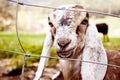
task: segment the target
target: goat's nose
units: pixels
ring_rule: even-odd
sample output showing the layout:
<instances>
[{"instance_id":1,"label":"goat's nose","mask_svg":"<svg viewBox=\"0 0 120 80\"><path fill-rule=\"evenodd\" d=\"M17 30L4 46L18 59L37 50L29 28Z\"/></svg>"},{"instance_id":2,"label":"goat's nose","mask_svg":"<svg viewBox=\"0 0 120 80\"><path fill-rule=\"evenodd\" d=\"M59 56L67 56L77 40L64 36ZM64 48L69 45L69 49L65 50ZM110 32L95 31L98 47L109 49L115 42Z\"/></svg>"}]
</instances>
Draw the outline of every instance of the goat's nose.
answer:
<instances>
[{"instance_id":1,"label":"goat's nose","mask_svg":"<svg viewBox=\"0 0 120 80\"><path fill-rule=\"evenodd\" d=\"M69 39L62 38L58 39L58 44L61 49L64 49L70 44L71 40Z\"/></svg>"}]
</instances>

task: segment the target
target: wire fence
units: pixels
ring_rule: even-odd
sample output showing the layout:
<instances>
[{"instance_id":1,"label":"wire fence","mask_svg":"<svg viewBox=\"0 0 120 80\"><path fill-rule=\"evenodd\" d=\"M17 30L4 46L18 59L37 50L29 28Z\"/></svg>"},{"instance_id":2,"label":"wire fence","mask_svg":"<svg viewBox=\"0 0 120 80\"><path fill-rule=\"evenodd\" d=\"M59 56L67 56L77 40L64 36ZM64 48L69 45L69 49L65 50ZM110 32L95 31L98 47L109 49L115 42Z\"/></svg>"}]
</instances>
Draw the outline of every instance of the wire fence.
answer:
<instances>
[{"instance_id":1,"label":"wire fence","mask_svg":"<svg viewBox=\"0 0 120 80\"><path fill-rule=\"evenodd\" d=\"M87 63L97 64L102 65L109 66L113 67L120 68L120 66L111 64L106 64L97 62L85 61L79 59L65 58L56 57L50 56L45 56L35 55L27 53L22 44L19 36L18 25L18 17L19 5L23 5L35 7L39 7L49 9L63 10L76 11L85 12L97 14L103 15L110 16L118 18L120 18L120 16L119 15L111 14L106 13L97 11L89 10L84 10L80 9L82 10L68 9L64 9L51 7L45 6L36 5L24 3L19 0L16 1L12 0L7 0L10 2L16 3L16 35L20 46L23 52L21 53L22 52L17 52L8 50L4 50L0 49L0 51L4 52L8 52L12 54L16 54L21 55L23 56L22 63L22 67L21 80L24 80L24 73L25 63L26 57L35 57L44 58L59 59L60 61L60 59L64 60L62 59L66 60L79 61Z\"/></svg>"}]
</instances>

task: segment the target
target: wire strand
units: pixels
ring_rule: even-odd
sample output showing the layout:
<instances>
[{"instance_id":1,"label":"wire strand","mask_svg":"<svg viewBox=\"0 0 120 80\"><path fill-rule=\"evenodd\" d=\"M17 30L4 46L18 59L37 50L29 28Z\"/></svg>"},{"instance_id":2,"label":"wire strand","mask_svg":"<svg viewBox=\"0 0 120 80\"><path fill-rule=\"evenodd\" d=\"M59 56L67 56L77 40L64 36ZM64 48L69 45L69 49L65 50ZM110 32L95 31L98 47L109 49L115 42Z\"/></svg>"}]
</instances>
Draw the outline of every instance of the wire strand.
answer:
<instances>
[{"instance_id":1,"label":"wire strand","mask_svg":"<svg viewBox=\"0 0 120 80\"><path fill-rule=\"evenodd\" d=\"M19 36L18 25L18 12L19 4L19 0L17 0L16 9L16 33L18 41L22 50L23 50L24 54L26 54L26 52L22 44ZM24 74L25 62L26 56L23 56L22 63L22 69L21 76L21 80L24 80Z\"/></svg>"},{"instance_id":2,"label":"wire strand","mask_svg":"<svg viewBox=\"0 0 120 80\"><path fill-rule=\"evenodd\" d=\"M17 4L16 9L16 35L20 46L24 53L26 53L26 52L22 44L19 36L18 25L18 12L19 4ZM18 1L19 1L20 0L18 0Z\"/></svg>"},{"instance_id":3,"label":"wire strand","mask_svg":"<svg viewBox=\"0 0 120 80\"><path fill-rule=\"evenodd\" d=\"M77 61L81 61L82 62L95 64L109 66L119 68L120 68L120 66L111 64L100 63L98 62L88 61L84 61L79 59L65 58L56 57L54 56L55 57L51 56L45 56L35 55L28 53L26 53L25 56L28 57L34 57L47 58L52 59L65 60ZM24 53L17 52L6 50L0 50L1 51L13 53L15 54L24 55Z\"/></svg>"},{"instance_id":4,"label":"wire strand","mask_svg":"<svg viewBox=\"0 0 120 80\"><path fill-rule=\"evenodd\" d=\"M25 3L21 2L18 2L19 3L17 4L23 5L35 7L38 7L50 9L63 10L75 11L86 12L97 14L99 14L109 16L120 18L120 16L118 15L106 13L98 11L89 10L77 9L70 9L56 8L47 6L43 6L30 4ZM15 1L11 0L7 0L14 3L18 3Z\"/></svg>"}]
</instances>

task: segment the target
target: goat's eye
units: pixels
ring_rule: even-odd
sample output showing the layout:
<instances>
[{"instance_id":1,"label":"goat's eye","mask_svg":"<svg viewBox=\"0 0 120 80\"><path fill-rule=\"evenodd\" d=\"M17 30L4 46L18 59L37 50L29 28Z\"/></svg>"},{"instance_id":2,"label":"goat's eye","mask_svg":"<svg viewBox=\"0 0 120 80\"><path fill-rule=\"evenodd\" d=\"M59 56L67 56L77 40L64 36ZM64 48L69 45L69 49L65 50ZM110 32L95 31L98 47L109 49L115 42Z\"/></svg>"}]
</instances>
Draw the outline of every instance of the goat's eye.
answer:
<instances>
[{"instance_id":1,"label":"goat's eye","mask_svg":"<svg viewBox=\"0 0 120 80\"><path fill-rule=\"evenodd\" d=\"M83 25L84 25L88 24L88 20L84 19L81 23Z\"/></svg>"},{"instance_id":2,"label":"goat's eye","mask_svg":"<svg viewBox=\"0 0 120 80\"><path fill-rule=\"evenodd\" d=\"M52 27L54 26L51 22L47 23Z\"/></svg>"}]
</instances>

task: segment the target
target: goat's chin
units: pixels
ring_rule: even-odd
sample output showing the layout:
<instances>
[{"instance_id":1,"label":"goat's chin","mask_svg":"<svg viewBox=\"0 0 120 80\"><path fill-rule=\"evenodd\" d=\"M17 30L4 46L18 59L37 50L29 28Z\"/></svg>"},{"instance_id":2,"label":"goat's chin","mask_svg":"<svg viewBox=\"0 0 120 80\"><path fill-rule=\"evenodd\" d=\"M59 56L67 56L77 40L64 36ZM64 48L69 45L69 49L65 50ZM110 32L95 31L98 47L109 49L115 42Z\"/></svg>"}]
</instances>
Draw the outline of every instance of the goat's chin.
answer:
<instances>
[{"instance_id":1,"label":"goat's chin","mask_svg":"<svg viewBox=\"0 0 120 80\"><path fill-rule=\"evenodd\" d=\"M73 56L74 50L75 49L71 49L67 51L57 51L58 56L62 58L71 58Z\"/></svg>"}]
</instances>

